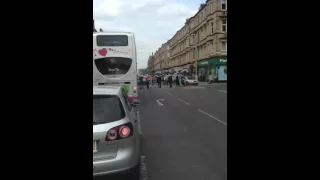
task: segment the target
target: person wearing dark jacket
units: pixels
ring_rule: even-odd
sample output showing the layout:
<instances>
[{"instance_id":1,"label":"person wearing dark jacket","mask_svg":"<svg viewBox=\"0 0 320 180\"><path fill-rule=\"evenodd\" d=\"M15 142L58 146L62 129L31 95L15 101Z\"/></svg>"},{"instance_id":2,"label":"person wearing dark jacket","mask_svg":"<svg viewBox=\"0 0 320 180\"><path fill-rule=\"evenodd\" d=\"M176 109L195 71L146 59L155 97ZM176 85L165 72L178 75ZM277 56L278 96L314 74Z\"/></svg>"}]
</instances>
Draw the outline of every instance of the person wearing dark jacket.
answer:
<instances>
[{"instance_id":1,"label":"person wearing dark jacket","mask_svg":"<svg viewBox=\"0 0 320 180\"><path fill-rule=\"evenodd\" d=\"M158 87L161 88L161 80L162 80L160 75L159 77L158 75L157 79Z\"/></svg>"},{"instance_id":2,"label":"person wearing dark jacket","mask_svg":"<svg viewBox=\"0 0 320 180\"><path fill-rule=\"evenodd\" d=\"M143 89L143 76L139 76L139 88L142 89Z\"/></svg>"},{"instance_id":3,"label":"person wearing dark jacket","mask_svg":"<svg viewBox=\"0 0 320 180\"><path fill-rule=\"evenodd\" d=\"M168 82L171 89L172 87L172 75L169 75L168 78Z\"/></svg>"},{"instance_id":4,"label":"person wearing dark jacket","mask_svg":"<svg viewBox=\"0 0 320 180\"><path fill-rule=\"evenodd\" d=\"M176 81L175 79L176 83L176 86L180 85L179 84L179 79L177 74L176 77Z\"/></svg>"}]
</instances>

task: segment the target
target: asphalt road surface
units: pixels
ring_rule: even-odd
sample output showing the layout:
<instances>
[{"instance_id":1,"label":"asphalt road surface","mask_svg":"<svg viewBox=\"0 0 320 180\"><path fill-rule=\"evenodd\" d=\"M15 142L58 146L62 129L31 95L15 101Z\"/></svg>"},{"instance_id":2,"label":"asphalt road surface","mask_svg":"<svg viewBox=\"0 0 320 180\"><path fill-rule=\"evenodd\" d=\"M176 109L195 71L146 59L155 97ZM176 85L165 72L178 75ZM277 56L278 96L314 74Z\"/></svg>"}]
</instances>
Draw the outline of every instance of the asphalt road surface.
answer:
<instances>
[{"instance_id":1,"label":"asphalt road surface","mask_svg":"<svg viewBox=\"0 0 320 180\"><path fill-rule=\"evenodd\" d=\"M141 101L141 105L137 108L140 112L142 131L142 154L145 158L145 176L140 179L157 180L227 180L227 83L222 84L217 84L200 86L180 87L169 88L163 85L161 89L154 86L151 90L143 89L139 91L139 97ZM117 175L104 179L120 179Z\"/></svg>"}]
</instances>

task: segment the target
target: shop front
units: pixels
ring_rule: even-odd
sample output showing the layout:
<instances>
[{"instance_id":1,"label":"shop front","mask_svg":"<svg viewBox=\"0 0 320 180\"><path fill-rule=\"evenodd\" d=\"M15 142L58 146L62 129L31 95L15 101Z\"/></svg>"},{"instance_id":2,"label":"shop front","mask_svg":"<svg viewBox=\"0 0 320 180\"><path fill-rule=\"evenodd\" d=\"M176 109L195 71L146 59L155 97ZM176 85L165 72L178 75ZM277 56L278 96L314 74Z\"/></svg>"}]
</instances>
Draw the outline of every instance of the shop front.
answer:
<instances>
[{"instance_id":1,"label":"shop front","mask_svg":"<svg viewBox=\"0 0 320 180\"><path fill-rule=\"evenodd\" d=\"M198 61L197 64L198 80L201 82L208 82L209 80L210 75L212 75L212 77L218 76L218 80L221 81L227 81L227 57L225 56L221 57L216 57Z\"/></svg>"}]
</instances>

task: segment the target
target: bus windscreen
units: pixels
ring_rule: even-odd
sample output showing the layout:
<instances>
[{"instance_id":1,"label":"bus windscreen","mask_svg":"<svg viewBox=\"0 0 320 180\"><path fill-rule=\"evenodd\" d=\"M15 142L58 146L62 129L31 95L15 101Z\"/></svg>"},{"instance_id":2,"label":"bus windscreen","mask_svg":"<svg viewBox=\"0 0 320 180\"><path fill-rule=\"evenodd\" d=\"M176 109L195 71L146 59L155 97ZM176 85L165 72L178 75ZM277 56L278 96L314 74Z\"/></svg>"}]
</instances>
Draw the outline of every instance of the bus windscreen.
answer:
<instances>
[{"instance_id":1,"label":"bus windscreen","mask_svg":"<svg viewBox=\"0 0 320 180\"><path fill-rule=\"evenodd\" d=\"M128 46L128 36L126 35L97 35L97 46Z\"/></svg>"}]
</instances>

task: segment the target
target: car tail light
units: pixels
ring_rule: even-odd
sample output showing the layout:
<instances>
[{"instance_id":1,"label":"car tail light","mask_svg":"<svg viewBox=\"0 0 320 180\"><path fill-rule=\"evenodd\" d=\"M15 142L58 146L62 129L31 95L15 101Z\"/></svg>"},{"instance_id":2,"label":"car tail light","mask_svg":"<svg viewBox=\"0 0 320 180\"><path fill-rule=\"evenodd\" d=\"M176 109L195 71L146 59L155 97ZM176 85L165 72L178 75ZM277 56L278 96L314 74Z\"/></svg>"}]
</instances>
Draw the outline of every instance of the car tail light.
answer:
<instances>
[{"instance_id":1,"label":"car tail light","mask_svg":"<svg viewBox=\"0 0 320 180\"><path fill-rule=\"evenodd\" d=\"M107 138L111 140L115 140L118 136L117 131L114 130L114 129L110 129L112 130L109 130L107 134Z\"/></svg>"},{"instance_id":2,"label":"car tail light","mask_svg":"<svg viewBox=\"0 0 320 180\"><path fill-rule=\"evenodd\" d=\"M133 127L132 123L128 122L130 123L128 123L121 125L115 127L110 129L107 133L105 140L108 141L118 140L127 138L132 136L133 134Z\"/></svg>"},{"instance_id":3,"label":"car tail light","mask_svg":"<svg viewBox=\"0 0 320 180\"><path fill-rule=\"evenodd\" d=\"M120 137L125 138L129 136L130 132L131 131L129 127L125 126L123 126L119 129L119 133Z\"/></svg>"}]
</instances>

